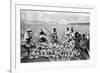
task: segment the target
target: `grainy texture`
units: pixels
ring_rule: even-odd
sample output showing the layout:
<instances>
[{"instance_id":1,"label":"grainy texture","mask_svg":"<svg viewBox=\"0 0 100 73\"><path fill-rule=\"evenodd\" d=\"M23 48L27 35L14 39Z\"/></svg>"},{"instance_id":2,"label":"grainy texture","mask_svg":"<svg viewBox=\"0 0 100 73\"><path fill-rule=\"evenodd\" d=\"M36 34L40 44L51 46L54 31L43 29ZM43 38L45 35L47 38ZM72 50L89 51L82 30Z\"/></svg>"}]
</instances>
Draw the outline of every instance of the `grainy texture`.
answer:
<instances>
[{"instance_id":1,"label":"grainy texture","mask_svg":"<svg viewBox=\"0 0 100 73\"><path fill-rule=\"evenodd\" d=\"M90 39L89 33L90 29L90 18L89 14L83 13L60 12L44 11L26 10L22 10L20 11L21 15L21 20L20 24L21 28L21 63L38 62L58 61L65 61L82 60L89 60L90 58L90 54L89 56L90 49L89 45Z\"/></svg>"}]
</instances>

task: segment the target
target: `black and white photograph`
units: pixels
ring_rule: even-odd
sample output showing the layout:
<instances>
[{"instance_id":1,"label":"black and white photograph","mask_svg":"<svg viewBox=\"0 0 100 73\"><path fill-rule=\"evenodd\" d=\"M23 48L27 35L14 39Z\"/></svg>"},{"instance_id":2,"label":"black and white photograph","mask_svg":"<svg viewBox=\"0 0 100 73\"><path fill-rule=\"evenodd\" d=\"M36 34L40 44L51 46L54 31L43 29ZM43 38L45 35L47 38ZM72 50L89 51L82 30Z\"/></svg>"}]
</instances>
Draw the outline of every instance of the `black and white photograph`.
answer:
<instances>
[{"instance_id":1,"label":"black and white photograph","mask_svg":"<svg viewBox=\"0 0 100 73\"><path fill-rule=\"evenodd\" d=\"M21 50L20 55L21 63L39 62L43 62L60 61L68 61L89 60L90 58L90 23L90 15L89 13L81 12L57 11L41 10L37 10L21 9L20 12L20 34L21 32L20 36L21 40L20 41Z\"/></svg>"},{"instance_id":2,"label":"black and white photograph","mask_svg":"<svg viewBox=\"0 0 100 73\"><path fill-rule=\"evenodd\" d=\"M96 9L98 9L94 6L90 5L87 4L93 2L91 1L86 4L85 4L81 1L79 1L83 3L76 2L76 1L69 3L67 2L69 1L63 1L59 2L55 0L46 1L44 0L44 2L40 1L40 2L32 0L13 0L11 4L11 8L10 15L11 13L10 20L10 46L10 65L11 73L26 73L24 72L33 73L51 73L58 72L56 73L67 72L87 72L93 72L93 67L96 67L97 61L99 55L97 53L97 47L96 45L100 43L96 43L97 37L98 37L96 31L97 30L96 25ZM7 37L8 37L8 33L4 33ZM78 3L79 4L75 4L74 2ZM7 22L5 21L4 21L2 22ZM2 50L3 54L5 51L3 52ZM87 71L84 70L86 69Z\"/></svg>"}]
</instances>

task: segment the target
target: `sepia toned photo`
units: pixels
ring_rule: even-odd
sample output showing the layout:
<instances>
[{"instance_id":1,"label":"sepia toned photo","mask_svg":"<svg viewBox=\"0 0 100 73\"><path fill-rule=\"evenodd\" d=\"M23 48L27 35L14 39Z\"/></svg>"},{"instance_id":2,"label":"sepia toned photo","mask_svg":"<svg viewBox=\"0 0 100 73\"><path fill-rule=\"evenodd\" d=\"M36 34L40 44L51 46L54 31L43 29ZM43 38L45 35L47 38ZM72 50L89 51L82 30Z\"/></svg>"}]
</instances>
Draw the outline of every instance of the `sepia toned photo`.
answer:
<instances>
[{"instance_id":1,"label":"sepia toned photo","mask_svg":"<svg viewBox=\"0 0 100 73\"><path fill-rule=\"evenodd\" d=\"M34 10L24 9L20 9L20 57L21 63L43 62L60 61L74 61L85 60L89 60L90 58L90 23L90 13L83 12L79 12L63 11L58 11L40 10Z\"/></svg>"}]
</instances>

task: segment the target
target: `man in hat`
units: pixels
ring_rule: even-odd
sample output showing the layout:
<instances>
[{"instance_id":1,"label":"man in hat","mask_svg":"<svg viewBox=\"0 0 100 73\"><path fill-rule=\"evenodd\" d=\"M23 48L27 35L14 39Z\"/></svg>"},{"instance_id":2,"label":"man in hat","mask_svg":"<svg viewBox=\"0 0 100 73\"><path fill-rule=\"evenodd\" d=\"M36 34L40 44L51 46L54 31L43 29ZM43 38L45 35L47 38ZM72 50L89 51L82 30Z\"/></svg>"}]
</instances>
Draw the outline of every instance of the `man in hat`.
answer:
<instances>
[{"instance_id":1,"label":"man in hat","mask_svg":"<svg viewBox=\"0 0 100 73\"><path fill-rule=\"evenodd\" d=\"M24 37L24 41L23 39L24 43L25 44L23 44L25 48L27 50L28 56L27 54L28 58L31 51L31 49L33 45L32 40L31 42L32 36L32 32L33 31L29 30L25 32Z\"/></svg>"}]
</instances>

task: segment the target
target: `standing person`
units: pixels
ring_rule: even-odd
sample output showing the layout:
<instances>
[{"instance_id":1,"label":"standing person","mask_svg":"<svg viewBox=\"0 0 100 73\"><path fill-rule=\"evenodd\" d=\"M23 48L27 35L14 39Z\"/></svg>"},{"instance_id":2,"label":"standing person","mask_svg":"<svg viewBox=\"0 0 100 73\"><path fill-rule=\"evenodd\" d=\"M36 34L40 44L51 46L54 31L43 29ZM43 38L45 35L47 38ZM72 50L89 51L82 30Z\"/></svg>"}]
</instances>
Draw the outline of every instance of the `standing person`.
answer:
<instances>
[{"instance_id":1,"label":"standing person","mask_svg":"<svg viewBox=\"0 0 100 73\"><path fill-rule=\"evenodd\" d=\"M53 28L52 40L53 45L54 43L58 43L58 38L56 28Z\"/></svg>"},{"instance_id":2,"label":"standing person","mask_svg":"<svg viewBox=\"0 0 100 73\"><path fill-rule=\"evenodd\" d=\"M75 36L73 27L71 27L71 33L70 31L71 37L72 38L74 38L74 34Z\"/></svg>"},{"instance_id":3,"label":"standing person","mask_svg":"<svg viewBox=\"0 0 100 73\"><path fill-rule=\"evenodd\" d=\"M32 36L32 30L28 30L30 31L26 31L24 35L24 44L25 42L24 46L27 51L28 55L27 54L28 58L31 51L31 49L33 45L32 40L31 42Z\"/></svg>"},{"instance_id":4,"label":"standing person","mask_svg":"<svg viewBox=\"0 0 100 73\"><path fill-rule=\"evenodd\" d=\"M87 45L87 41L88 41L85 34L83 34L82 37L82 39L80 43L80 47L85 54L86 55L86 59L90 58L89 57L89 51Z\"/></svg>"},{"instance_id":5,"label":"standing person","mask_svg":"<svg viewBox=\"0 0 100 73\"><path fill-rule=\"evenodd\" d=\"M80 45L80 41L82 36L81 35L79 32L75 32L75 38L74 36L75 44L75 48L78 49L79 49Z\"/></svg>"},{"instance_id":6,"label":"standing person","mask_svg":"<svg viewBox=\"0 0 100 73\"><path fill-rule=\"evenodd\" d=\"M43 29L41 29L40 34L40 42L42 43L46 43L47 41L46 36L47 38L47 36Z\"/></svg>"},{"instance_id":7,"label":"standing person","mask_svg":"<svg viewBox=\"0 0 100 73\"><path fill-rule=\"evenodd\" d=\"M67 27L65 33L64 32L65 36L65 40L68 41L70 38L70 31L69 27Z\"/></svg>"},{"instance_id":8,"label":"standing person","mask_svg":"<svg viewBox=\"0 0 100 73\"><path fill-rule=\"evenodd\" d=\"M70 31L69 27L67 27L65 33L63 33L67 36L69 36Z\"/></svg>"},{"instance_id":9,"label":"standing person","mask_svg":"<svg viewBox=\"0 0 100 73\"><path fill-rule=\"evenodd\" d=\"M70 31L69 27L67 27L64 33L64 41L63 42L65 47L67 45L69 40L70 40Z\"/></svg>"},{"instance_id":10,"label":"standing person","mask_svg":"<svg viewBox=\"0 0 100 73\"><path fill-rule=\"evenodd\" d=\"M79 45L81 38L82 40L82 37L80 33L78 32L76 32L75 35L75 40Z\"/></svg>"}]
</instances>

